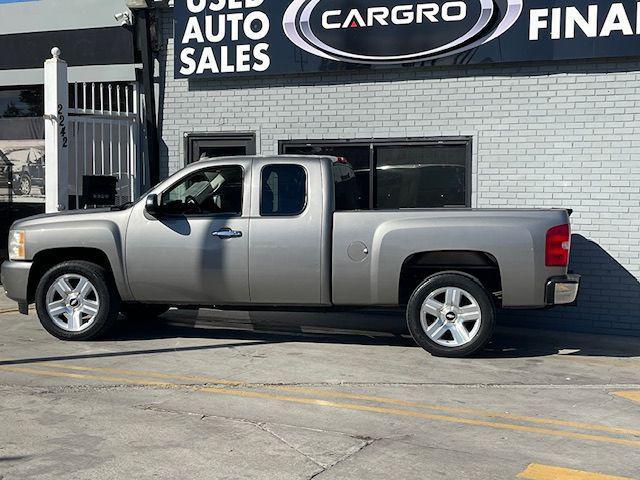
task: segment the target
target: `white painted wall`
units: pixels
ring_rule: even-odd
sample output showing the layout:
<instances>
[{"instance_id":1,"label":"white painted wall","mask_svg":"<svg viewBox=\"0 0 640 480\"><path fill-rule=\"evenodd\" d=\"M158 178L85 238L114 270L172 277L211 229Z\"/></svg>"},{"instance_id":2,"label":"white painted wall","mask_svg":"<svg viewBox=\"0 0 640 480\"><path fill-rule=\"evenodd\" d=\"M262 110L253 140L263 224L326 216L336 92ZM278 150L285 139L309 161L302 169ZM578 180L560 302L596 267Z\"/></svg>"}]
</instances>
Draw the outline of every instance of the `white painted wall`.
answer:
<instances>
[{"instance_id":1,"label":"white painted wall","mask_svg":"<svg viewBox=\"0 0 640 480\"><path fill-rule=\"evenodd\" d=\"M126 6L125 0L30 0L13 3L0 3L0 35L35 32L82 29L87 28L113 27L121 25L114 17L116 13L129 11Z\"/></svg>"}]
</instances>

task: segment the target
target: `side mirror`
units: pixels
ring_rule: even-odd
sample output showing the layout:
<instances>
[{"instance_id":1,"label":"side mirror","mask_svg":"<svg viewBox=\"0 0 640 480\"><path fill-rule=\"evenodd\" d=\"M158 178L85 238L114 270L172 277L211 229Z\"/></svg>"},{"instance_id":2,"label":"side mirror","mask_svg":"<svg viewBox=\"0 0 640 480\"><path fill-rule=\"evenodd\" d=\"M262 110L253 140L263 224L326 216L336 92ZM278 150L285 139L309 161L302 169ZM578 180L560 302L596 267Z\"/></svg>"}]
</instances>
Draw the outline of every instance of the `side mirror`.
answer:
<instances>
[{"instance_id":1,"label":"side mirror","mask_svg":"<svg viewBox=\"0 0 640 480\"><path fill-rule=\"evenodd\" d=\"M160 213L160 209L157 194L150 194L146 197L145 208L150 215L155 216Z\"/></svg>"}]
</instances>

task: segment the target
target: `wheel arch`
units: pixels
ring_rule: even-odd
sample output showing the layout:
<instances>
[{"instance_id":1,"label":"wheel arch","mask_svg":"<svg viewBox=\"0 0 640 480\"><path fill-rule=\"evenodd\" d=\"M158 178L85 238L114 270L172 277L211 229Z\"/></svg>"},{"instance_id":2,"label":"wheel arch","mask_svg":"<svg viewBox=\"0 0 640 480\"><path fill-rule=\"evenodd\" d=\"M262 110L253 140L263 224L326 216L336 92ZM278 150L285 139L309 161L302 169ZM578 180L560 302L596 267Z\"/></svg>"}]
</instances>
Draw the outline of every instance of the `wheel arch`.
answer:
<instances>
[{"instance_id":1,"label":"wheel arch","mask_svg":"<svg viewBox=\"0 0 640 480\"><path fill-rule=\"evenodd\" d=\"M114 270L107 254L103 251L97 248L85 247L68 247L66 248L54 248L40 251L34 256L32 266L29 275L27 293L29 303L34 300L38 282L47 270L60 263L72 260L82 260L97 264L105 269L109 274L117 287L114 275ZM120 289L118 289L121 295Z\"/></svg>"},{"instance_id":2,"label":"wheel arch","mask_svg":"<svg viewBox=\"0 0 640 480\"><path fill-rule=\"evenodd\" d=\"M469 250L438 250L436 251L423 251L413 253L405 258L402 264L398 285L398 303L402 305L406 304L415 288L427 278L441 274L459 274L467 277L479 283L496 299L501 299L502 283L499 264L495 257L488 252Z\"/></svg>"}]
</instances>

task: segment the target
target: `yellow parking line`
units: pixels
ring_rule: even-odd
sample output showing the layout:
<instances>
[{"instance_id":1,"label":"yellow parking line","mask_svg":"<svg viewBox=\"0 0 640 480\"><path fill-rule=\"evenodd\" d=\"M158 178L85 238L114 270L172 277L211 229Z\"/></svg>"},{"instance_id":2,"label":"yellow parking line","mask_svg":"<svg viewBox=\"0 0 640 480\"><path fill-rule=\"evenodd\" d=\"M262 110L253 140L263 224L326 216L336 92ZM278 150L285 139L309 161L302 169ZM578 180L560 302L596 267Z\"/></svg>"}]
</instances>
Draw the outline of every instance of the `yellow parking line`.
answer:
<instances>
[{"instance_id":1,"label":"yellow parking line","mask_svg":"<svg viewBox=\"0 0 640 480\"><path fill-rule=\"evenodd\" d=\"M60 372L26 367L18 367L0 366L0 369L18 373L30 373L43 376L47 376L64 378L83 379L112 382L119 383L123 383L169 387L175 386L175 384L162 382L146 381L137 380L118 377L102 376L64 372Z\"/></svg>"},{"instance_id":2,"label":"yellow parking line","mask_svg":"<svg viewBox=\"0 0 640 480\"><path fill-rule=\"evenodd\" d=\"M494 418L498 418L541 425L549 425L627 435L635 435L640 436L640 430L615 427L579 422L519 415L472 408L458 407L451 407L420 402L390 398L386 397L336 391L317 388L301 387L281 385L271 385L264 387L272 390L313 395L328 398L341 398L355 400L361 400L379 403L409 407L422 408L437 411L452 413L473 415ZM50 363L40 365L63 369L86 371L100 371L108 373L123 375L144 376L167 379L245 387L255 387L249 383L236 381L215 379L210 377L171 374L149 371L138 371L96 367L89 367Z\"/></svg>"},{"instance_id":3,"label":"yellow parking line","mask_svg":"<svg viewBox=\"0 0 640 480\"><path fill-rule=\"evenodd\" d=\"M535 417L506 413L489 411L480 409L460 407L451 407L436 405L425 404L421 402L408 401L368 395L347 393L331 391L329 392L301 387L289 386L276 387L282 390L304 392L317 395L336 397L365 400L381 403L390 403L399 405L416 407L448 412L483 416L493 418L499 418L536 424L560 426L586 430L601 431L610 433L634 435L640 435L640 430L615 427L579 422Z\"/></svg>"},{"instance_id":4,"label":"yellow parking line","mask_svg":"<svg viewBox=\"0 0 640 480\"><path fill-rule=\"evenodd\" d=\"M301 404L322 406L351 411L359 411L411 417L458 424L484 427L568 438L576 440L583 440L622 445L640 448L640 440L630 440L621 438L580 433L499 422L494 422L447 415L426 413L418 411L330 401L319 398L295 397L261 392L220 387L200 387L161 382L106 376L73 373L24 367L12 367L2 366L0 369L9 371L31 373L38 375L96 380L158 386L168 388L182 388L195 391L249 398L267 399Z\"/></svg>"},{"instance_id":5,"label":"yellow parking line","mask_svg":"<svg viewBox=\"0 0 640 480\"><path fill-rule=\"evenodd\" d=\"M618 391L616 392L612 392L614 395L628 399L638 402L640 402L640 391Z\"/></svg>"},{"instance_id":6,"label":"yellow parking line","mask_svg":"<svg viewBox=\"0 0 640 480\"><path fill-rule=\"evenodd\" d=\"M88 367L56 363L42 363L35 363L35 365L60 369L76 370L83 371L95 371L125 375L137 376L142 377L146 376L151 377L173 379L201 383L212 383L225 385L246 386L251 385L244 382L216 379L210 377L186 375L178 375L152 371L119 369L100 367Z\"/></svg>"},{"instance_id":7,"label":"yellow parking line","mask_svg":"<svg viewBox=\"0 0 640 480\"><path fill-rule=\"evenodd\" d=\"M437 414L432 414L410 410L330 401L317 398L294 397L251 391L212 387L198 387L197 391L216 393L252 398L263 398L303 404L309 404L348 410L362 411L405 416L468 425L532 433L576 439L617 444L636 447L640 447L640 440L629 440L620 438L580 433L498 422L494 422Z\"/></svg>"},{"instance_id":8,"label":"yellow parking line","mask_svg":"<svg viewBox=\"0 0 640 480\"><path fill-rule=\"evenodd\" d=\"M0 310L0 315L5 314L13 313L17 313L20 311L17 309L9 309L5 310Z\"/></svg>"},{"instance_id":9,"label":"yellow parking line","mask_svg":"<svg viewBox=\"0 0 640 480\"><path fill-rule=\"evenodd\" d=\"M539 464L530 464L525 470L517 475L520 478L532 480L634 480L628 477L613 476L597 473L558 467Z\"/></svg>"}]
</instances>

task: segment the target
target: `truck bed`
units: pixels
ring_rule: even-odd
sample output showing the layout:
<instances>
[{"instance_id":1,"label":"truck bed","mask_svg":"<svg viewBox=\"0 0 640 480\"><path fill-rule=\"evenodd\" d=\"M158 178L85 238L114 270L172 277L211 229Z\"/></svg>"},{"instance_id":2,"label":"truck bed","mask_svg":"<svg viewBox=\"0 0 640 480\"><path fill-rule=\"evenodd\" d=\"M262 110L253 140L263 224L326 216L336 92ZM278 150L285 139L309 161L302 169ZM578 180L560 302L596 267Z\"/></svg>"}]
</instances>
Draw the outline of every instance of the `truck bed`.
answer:
<instances>
[{"instance_id":1,"label":"truck bed","mask_svg":"<svg viewBox=\"0 0 640 480\"><path fill-rule=\"evenodd\" d=\"M565 267L546 267L544 257L546 232L550 227L568 223L568 211L562 209L408 209L395 210L335 212L333 217L332 282L332 302L336 305L397 305L399 300L399 282L403 263L415 253L429 251L460 251L483 252L496 259L502 283L502 301L504 307L541 307L545 305L545 283L548 278L566 273Z\"/></svg>"}]
</instances>

